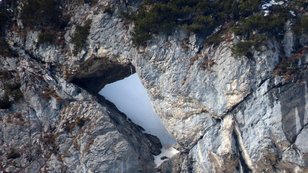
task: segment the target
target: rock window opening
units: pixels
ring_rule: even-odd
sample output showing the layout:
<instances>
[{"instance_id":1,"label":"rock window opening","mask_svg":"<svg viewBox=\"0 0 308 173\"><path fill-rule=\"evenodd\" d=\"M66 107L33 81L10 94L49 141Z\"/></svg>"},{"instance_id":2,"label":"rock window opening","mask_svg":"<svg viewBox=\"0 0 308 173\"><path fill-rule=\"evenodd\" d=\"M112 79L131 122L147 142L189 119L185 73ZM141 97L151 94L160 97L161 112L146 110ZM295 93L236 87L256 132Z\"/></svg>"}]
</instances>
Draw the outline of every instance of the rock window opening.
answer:
<instances>
[{"instance_id":1,"label":"rock window opening","mask_svg":"<svg viewBox=\"0 0 308 173\"><path fill-rule=\"evenodd\" d=\"M152 104L146 90L142 84L137 74L135 73L121 80L106 85L99 93L99 94L103 96L108 100L114 103L119 110L127 115L128 118L132 120L136 124L144 128L145 129L144 133L148 133L157 136L160 140L163 146L161 154L155 157L155 161L156 165L160 165L166 159L171 157L179 151L171 147L176 143L174 138L170 135L164 126L162 122L158 116L155 112Z\"/></svg>"}]
</instances>

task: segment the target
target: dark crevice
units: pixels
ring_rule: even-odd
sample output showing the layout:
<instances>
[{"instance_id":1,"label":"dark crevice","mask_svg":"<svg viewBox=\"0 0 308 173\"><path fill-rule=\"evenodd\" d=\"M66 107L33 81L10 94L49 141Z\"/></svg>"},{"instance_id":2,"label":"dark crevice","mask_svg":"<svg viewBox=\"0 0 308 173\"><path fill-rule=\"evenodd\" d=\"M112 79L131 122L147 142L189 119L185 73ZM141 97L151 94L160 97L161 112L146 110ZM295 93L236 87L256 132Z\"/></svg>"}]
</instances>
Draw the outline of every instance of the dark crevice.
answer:
<instances>
[{"instance_id":1,"label":"dark crevice","mask_svg":"<svg viewBox=\"0 0 308 173\"><path fill-rule=\"evenodd\" d=\"M81 64L79 70L77 70L77 73L70 77L69 81L73 83L86 90L92 94L97 94L105 85L122 79L134 73L135 73L135 67L130 63L123 64L116 62L111 61L106 58L102 58L94 57L86 61Z\"/></svg>"},{"instance_id":2,"label":"dark crevice","mask_svg":"<svg viewBox=\"0 0 308 173\"><path fill-rule=\"evenodd\" d=\"M205 134L206 134L206 131L212 127L217 125L219 123L216 123L212 125L204 130L201 136L190 145L187 147L183 147L182 145L183 150L181 152L185 153L189 153L191 149L192 149L197 145L199 141L203 139Z\"/></svg>"},{"instance_id":3,"label":"dark crevice","mask_svg":"<svg viewBox=\"0 0 308 173\"><path fill-rule=\"evenodd\" d=\"M257 86L257 88L261 87L267 80L272 79L269 77L267 78L266 78L262 80L261 81Z\"/></svg>"},{"instance_id":4,"label":"dark crevice","mask_svg":"<svg viewBox=\"0 0 308 173\"><path fill-rule=\"evenodd\" d=\"M273 90L276 89L280 88L289 84L291 83L280 83L278 84L273 86L266 91L263 95L266 95Z\"/></svg>"},{"instance_id":5,"label":"dark crevice","mask_svg":"<svg viewBox=\"0 0 308 173\"><path fill-rule=\"evenodd\" d=\"M246 164L241 154L239 154L239 163L241 166L239 167L243 170L238 170L245 173L250 173L251 171Z\"/></svg>"},{"instance_id":6,"label":"dark crevice","mask_svg":"<svg viewBox=\"0 0 308 173\"><path fill-rule=\"evenodd\" d=\"M226 115L233 112L236 108L249 98L251 95L252 97L252 92L249 93L239 102L233 106L229 109L228 109L226 113L223 114Z\"/></svg>"},{"instance_id":7,"label":"dark crevice","mask_svg":"<svg viewBox=\"0 0 308 173\"><path fill-rule=\"evenodd\" d=\"M57 82L58 82L58 80L56 76L56 64L53 63L55 62L47 62L45 61L41 58L34 54L30 51L28 50L23 46L17 43L13 43L15 44L10 48L15 52L16 56L29 58L30 60L34 60L36 62L44 66L45 66L46 69L49 75Z\"/></svg>"},{"instance_id":8,"label":"dark crevice","mask_svg":"<svg viewBox=\"0 0 308 173\"><path fill-rule=\"evenodd\" d=\"M299 131L295 136L294 141L292 141L292 143L293 145L296 141L299 134L307 127L308 127L308 123L307 123L303 125Z\"/></svg>"},{"instance_id":9,"label":"dark crevice","mask_svg":"<svg viewBox=\"0 0 308 173\"><path fill-rule=\"evenodd\" d=\"M242 152L243 152L240 146L238 137L236 133L234 132L233 131L234 135L233 134L235 141L235 146L238 147L239 155L238 153L239 159L239 163L237 164L240 164L236 167L240 170L238 170L240 172L249 173L253 171L248 167L248 166L245 161L244 156L243 158ZM243 169L241 170L239 169Z\"/></svg>"},{"instance_id":10,"label":"dark crevice","mask_svg":"<svg viewBox=\"0 0 308 173\"><path fill-rule=\"evenodd\" d=\"M20 44L15 42L11 48L12 48L12 50L17 52L20 51L30 57L30 59L32 59L36 61L41 64L44 64L45 66L46 62L42 60L42 59L38 57L30 51L26 49L23 45ZM22 57L24 56L20 55L20 53L16 53L18 54Z\"/></svg>"}]
</instances>

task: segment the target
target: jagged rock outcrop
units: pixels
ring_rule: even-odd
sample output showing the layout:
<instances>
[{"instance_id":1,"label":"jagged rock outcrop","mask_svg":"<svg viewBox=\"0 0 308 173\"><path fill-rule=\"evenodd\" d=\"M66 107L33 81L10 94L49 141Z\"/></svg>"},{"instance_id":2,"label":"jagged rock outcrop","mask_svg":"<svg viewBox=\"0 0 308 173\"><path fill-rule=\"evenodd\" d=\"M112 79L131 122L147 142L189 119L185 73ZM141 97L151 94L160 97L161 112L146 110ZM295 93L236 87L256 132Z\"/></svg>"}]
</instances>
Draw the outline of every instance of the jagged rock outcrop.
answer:
<instances>
[{"instance_id":1,"label":"jagged rock outcrop","mask_svg":"<svg viewBox=\"0 0 308 173\"><path fill-rule=\"evenodd\" d=\"M101 151L99 150L114 143L119 156L116 160L129 159L120 163L136 168L140 168L141 172L148 172L153 170L153 162L149 156L151 143L142 135L139 139L146 140L139 144L127 134L140 135L135 129L132 133L123 132L111 117L117 117L118 113L111 116L108 112L109 108L101 106L89 95L65 82L62 78L78 80L77 84L88 83L87 89L94 87L93 92L105 84L115 79L105 80L105 74L120 66L125 67L118 77L124 77L127 73L131 63L148 90L156 111L163 121L169 131L177 140L180 153L160 166L160 172L188 173L196 172L308 172L307 124L308 120L307 69L308 57L306 48L299 53L295 51L294 45L295 35L288 29L282 44L271 39L258 50L254 50L252 57L234 57L231 52L231 47L238 39L232 36L216 46L201 44L203 40L179 30L170 36L159 35L154 38L144 47L136 48L132 43L130 33L133 27L130 23L120 18L121 9L125 8L125 3L114 0L100 0L95 6L84 5L72 10L71 26L92 18L91 28L86 48L74 57L72 53L71 37L75 27L67 28L65 36L66 47L51 45L37 45L38 31L28 31L26 38L12 30L8 35L9 44L16 49L24 49L39 61L51 63L61 82L50 84L49 77L19 79L11 83L20 83L21 79L36 86L35 81L45 81L44 87L53 86L55 91L45 91L50 94L61 94L61 105L56 95L51 97L46 101L36 94L44 89L26 89L25 84L21 84L21 93L25 94L20 110L28 110L26 115L40 115L33 124L38 124L30 134L36 134L42 142L45 135L56 132L56 145L50 147L47 153L39 156L51 156L31 163L38 165L30 167L35 171L40 169L40 164L55 170L63 169L55 166L61 165L68 170L80 170L85 168L79 163L89 163L84 167L105 172L113 166L120 170L119 165L112 165L113 158L107 159L108 149ZM275 75L285 60L294 61L288 68L294 68L298 71L287 76ZM87 113L87 117L94 121L84 130L77 125L90 122L78 120L84 116L73 115L75 108L81 113L95 111L94 115ZM98 85L85 82L93 76L104 81ZM58 147L60 153L69 152L61 158L48 152ZM298 44L307 45L307 35L301 35ZM83 152L88 142L93 145L84 156ZM98 168L100 157L106 158L108 161ZM5 112L2 116L12 117L20 122L19 118ZM32 150L41 152L41 146L34 145ZM48 69L34 74L48 74ZM72 131L64 132L67 127L73 126ZM106 127L111 133L107 133L99 127ZM106 122L100 118L107 118L107 125L99 125ZM24 74L31 75L33 67ZM94 136L96 130L103 135ZM6 141L18 141L5 137ZM20 93L12 89L13 95ZM20 62L26 63L31 60L27 59ZM112 63L104 67L104 62ZM9 75L18 74L22 72L15 72ZM20 131L27 131L25 126ZM73 125L66 121L78 123ZM135 148L132 144L141 145ZM7 96L14 100L15 96ZM51 81L56 80L51 76ZM137 159L140 155L141 162Z\"/></svg>"},{"instance_id":2,"label":"jagged rock outcrop","mask_svg":"<svg viewBox=\"0 0 308 173\"><path fill-rule=\"evenodd\" d=\"M155 167L152 154L159 154L161 145L157 145L157 139L142 133L143 129L127 121L126 116L120 112L110 103L101 98L95 98L79 88L59 77L50 73L49 69L24 54L23 56L11 58L5 57L0 57L0 62L1 80L0 85L1 89L0 130L0 170L4 172L141 172L155 172Z\"/></svg>"}]
</instances>

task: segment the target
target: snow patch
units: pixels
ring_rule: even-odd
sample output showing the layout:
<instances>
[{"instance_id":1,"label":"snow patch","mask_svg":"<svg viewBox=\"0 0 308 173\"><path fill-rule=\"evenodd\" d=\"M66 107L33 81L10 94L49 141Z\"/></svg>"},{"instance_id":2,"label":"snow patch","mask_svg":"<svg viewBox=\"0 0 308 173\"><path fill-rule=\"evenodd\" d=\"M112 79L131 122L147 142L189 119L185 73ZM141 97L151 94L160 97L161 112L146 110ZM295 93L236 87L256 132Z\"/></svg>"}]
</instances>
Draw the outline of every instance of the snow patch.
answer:
<instances>
[{"instance_id":1,"label":"snow patch","mask_svg":"<svg viewBox=\"0 0 308 173\"><path fill-rule=\"evenodd\" d=\"M269 10L264 10L264 16L268 16L270 12Z\"/></svg>"},{"instance_id":2,"label":"snow patch","mask_svg":"<svg viewBox=\"0 0 308 173\"><path fill-rule=\"evenodd\" d=\"M139 125L145 129L145 133L149 133L158 137L164 147L168 148L176 143L175 139L170 135L164 126L162 122L158 116L155 112L152 104L146 90L142 84L137 74L134 74L124 79L107 85L98 93L103 96L108 100L114 103L118 109L127 115L129 119L133 122Z\"/></svg>"},{"instance_id":3,"label":"snow patch","mask_svg":"<svg viewBox=\"0 0 308 173\"><path fill-rule=\"evenodd\" d=\"M162 148L161 153L158 155L153 157L156 159L154 161L157 167L163 163L165 161L172 157L178 153L179 153L179 151L172 147L168 148Z\"/></svg>"},{"instance_id":4,"label":"snow patch","mask_svg":"<svg viewBox=\"0 0 308 173\"><path fill-rule=\"evenodd\" d=\"M284 1L280 1L276 2L275 0L272 0L262 5L262 9L265 10L273 6L274 5L283 5L284 3Z\"/></svg>"},{"instance_id":5,"label":"snow patch","mask_svg":"<svg viewBox=\"0 0 308 173\"><path fill-rule=\"evenodd\" d=\"M180 152L171 146L177 143L174 138L170 135L164 126L162 122L155 112L152 104L146 90L142 84L137 74L136 73L122 80L106 85L99 93L99 94L103 96L108 100L114 103L119 110L126 114L128 118L132 120L132 121L145 129L145 133L148 133L158 137L163 146L161 153L157 156L153 155L155 163L157 167L162 163L170 158Z\"/></svg>"},{"instance_id":6,"label":"snow patch","mask_svg":"<svg viewBox=\"0 0 308 173\"><path fill-rule=\"evenodd\" d=\"M295 17L296 15L294 11L291 10L289 11L291 15Z\"/></svg>"},{"instance_id":7,"label":"snow patch","mask_svg":"<svg viewBox=\"0 0 308 173\"><path fill-rule=\"evenodd\" d=\"M282 1L279 1L272 0L265 2L261 7L262 11L263 9L264 15L264 16L268 16L270 13L270 7L277 5L282 5L286 2Z\"/></svg>"},{"instance_id":8,"label":"snow patch","mask_svg":"<svg viewBox=\"0 0 308 173\"><path fill-rule=\"evenodd\" d=\"M103 96L108 100L114 103L119 110L126 114L128 118L145 129L145 133L148 133L158 137L161 142L163 146L161 152L158 156L154 156L156 166L158 166L162 163L170 158L179 152L171 146L177 143L174 138L170 135L164 126L162 122L158 116L155 112L152 104L146 90L142 84L137 74L135 74L116 82L107 85L98 93Z\"/></svg>"}]
</instances>

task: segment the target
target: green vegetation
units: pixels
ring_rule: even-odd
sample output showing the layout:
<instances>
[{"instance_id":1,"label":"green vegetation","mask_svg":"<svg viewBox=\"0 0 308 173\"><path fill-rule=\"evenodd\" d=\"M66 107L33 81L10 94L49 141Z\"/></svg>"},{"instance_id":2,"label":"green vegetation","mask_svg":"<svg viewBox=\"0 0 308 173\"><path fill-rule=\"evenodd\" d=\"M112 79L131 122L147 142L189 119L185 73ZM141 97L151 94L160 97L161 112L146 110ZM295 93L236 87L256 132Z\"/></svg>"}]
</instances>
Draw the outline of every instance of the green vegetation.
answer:
<instances>
[{"instance_id":1,"label":"green vegetation","mask_svg":"<svg viewBox=\"0 0 308 173\"><path fill-rule=\"evenodd\" d=\"M15 11L17 6L17 1L19 0L11 0L4 2L2 1L0 4L0 36L3 36L5 31L5 28L9 22L13 15L14 11Z\"/></svg>"},{"instance_id":2,"label":"green vegetation","mask_svg":"<svg viewBox=\"0 0 308 173\"><path fill-rule=\"evenodd\" d=\"M5 56L12 56L13 54L9 46L4 37L5 35L6 26L7 26L10 20L11 16L10 11L6 9L8 8L0 6L0 55ZM12 1L12 3L14 2L16 1Z\"/></svg>"},{"instance_id":3,"label":"green vegetation","mask_svg":"<svg viewBox=\"0 0 308 173\"><path fill-rule=\"evenodd\" d=\"M4 30L8 20L9 20L8 12L3 8L0 8L0 36L2 36L4 32Z\"/></svg>"},{"instance_id":4,"label":"green vegetation","mask_svg":"<svg viewBox=\"0 0 308 173\"><path fill-rule=\"evenodd\" d=\"M0 97L0 109L9 109L10 108L12 103L11 103L7 94L6 94L2 97Z\"/></svg>"},{"instance_id":5,"label":"green vegetation","mask_svg":"<svg viewBox=\"0 0 308 173\"><path fill-rule=\"evenodd\" d=\"M68 22L68 18L62 14L60 7L61 1L57 0L28 0L22 8L20 15L24 26L31 29L37 30L41 30L38 40L38 44L56 44L60 42L55 38L62 37L63 32L61 32L66 26Z\"/></svg>"},{"instance_id":6,"label":"green vegetation","mask_svg":"<svg viewBox=\"0 0 308 173\"><path fill-rule=\"evenodd\" d=\"M61 20L61 10L60 12L58 1L54 0L28 0L27 2L22 9L21 16L23 23L26 27L34 28L37 27L44 27L51 26L55 27L60 24Z\"/></svg>"},{"instance_id":7,"label":"green vegetation","mask_svg":"<svg viewBox=\"0 0 308 173\"><path fill-rule=\"evenodd\" d=\"M257 48L258 47L266 40L266 36L265 35L261 35L258 34L251 36L249 39L242 41L236 44L232 47L232 51L233 55L237 56L241 56L243 55L247 57L250 57L251 53L251 49L253 48Z\"/></svg>"},{"instance_id":8,"label":"green vegetation","mask_svg":"<svg viewBox=\"0 0 308 173\"><path fill-rule=\"evenodd\" d=\"M289 2L293 9L307 9L308 7L308 1L304 0L291 0L293 1Z\"/></svg>"},{"instance_id":9,"label":"green vegetation","mask_svg":"<svg viewBox=\"0 0 308 173\"><path fill-rule=\"evenodd\" d=\"M18 78L14 77L15 76L11 74L15 72L9 71L1 71L0 69L0 79L1 81L5 81L0 89L4 90L4 94L0 97L0 109L6 109L10 108L13 103L13 101L17 101L23 97L23 95L20 89L21 86L18 80Z\"/></svg>"},{"instance_id":10,"label":"green vegetation","mask_svg":"<svg viewBox=\"0 0 308 173\"><path fill-rule=\"evenodd\" d=\"M243 17L247 17L254 13L259 11L261 2L260 0L240 0L238 5L238 9L236 9L234 10L238 10L238 12L239 16Z\"/></svg>"},{"instance_id":11,"label":"green vegetation","mask_svg":"<svg viewBox=\"0 0 308 173\"><path fill-rule=\"evenodd\" d=\"M308 49L307 47L302 47L304 48L299 49L295 52L293 54L291 57L285 58L278 64L277 65L274 70L273 73L275 75L283 77L286 81L294 81L299 79L303 79L307 78L305 76L307 69L302 67L301 66L299 62L304 60L306 56L305 56Z\"/></svg>"},{"instance_id":12,"label":"green vegetation","mask_svg":"<svg viewBox=\"0 0 308 173\"><path fill-rule=\"evenodd\" d=\"M261 34L265 34L273 36L281 36L283 33L284 29L284 25L287 19L287 18L280 14L275 15L265 16L261 14L257 14L257 15L250 16L245 19L241 21L239 25L235 27L234 31L236 35L244 36L248 36L249 37L253 32L257 32Z\"/></svg>"},{"instance_id":13,"label":"green vegetation","mask_svg":"<svg viewBox=\"0 0 308 173\"><path fill-rule=\"evenodd\" d=\"M8 44L3 37L0 36L0 55L5 56L13 56L13 54Z\"/></svg>"},{"instance_id":14,"label":"green vegetation","mask_svg":"<svg viewBox=\"0 0 308 173\"><path fill-rule=\"evenodd\" d=\"M278 40L282 39L283 35L285 31L284 27L285 23L288 19L288 13L284 10L278 9L280 10L275 11L274 14L266 16L260 13L255 14L243 19L235 26L233 28L235 35L239 36L245 39L237 44L232 48L233 55L238 56L243 56L243 55L247 56L250 52L252 47L256 48L260 46L265 40L269 38L273 38Z\"/></svg>"},{"instance_id":15,"label":"green vegetation","mask_svg":"<svg viewBox=\"0 0 308 173\"><path fill-rule=\"evenodd\" d=\"M38 44L53 43L54 43L56 39L55 40L56 34L56 33L49 30L45 31L40 32L39 36L38 37Z\"/></svg>"},{"instance_id":16,"label":"green vegetation","mask_svg":"<svg viewBox=\"0 0 308 173\"><path fill-rule=\"evenodd\" d=\"M21 86L19 82L18 84L17 81L13 81L15 82L13 83L6 84L5 89L10 97L12 101L17 101L23 97L23 95L20 89Z\"/></svg>"},{"instance_id":17,"label":"green vegetation","mask_svg":"<svg viewBox=\"0 0 308 173\"><path fill-rule=\"evenodd\" d=\"M300 22L300 26L302 33L304 33L308 34L308 16L306 15L307 16L302 16Z\"/></svg>"},{"instance_id":18,"label":"green vegetation","mask_svg":"<svg viewBox=\"0 0 308 173\"><path fill-rule=\"evenodd\" d=\"M297 0L288 2L288 4L269 7L270 13L266 17L261 9L262 0L218 0L214 1L208 0L147 0L142 2L138 11L129 16L127 14L123 15L128 19L133 19L135 26L132 35L134 43L136 46L143 45L156 34L171 34L177 27L196 34L200 37L205 38L205 42L209 44L217 44L222 41L222 36L227 33L231 28L234 33L241 41L232 48L234 55L239 56L245 55L247 56L254 46L255 49L262 44L266 39L272 38L280 41L285 31L285 24L287 20L296 21L295 28L299 33L308 33L308 17L302 15L308 5L307 1ZM290 14L290 10L295 11L297 15L295 17Z\"/></svg>"},{"instance_id":19,"label":"green vegetation","mask_svg":"<svg viewBox=\"0 0 308 173\"><path fill-rule=\"evenodd\" d=\"M209 36L206 40L206 43L210 45L216 45L214 46L218 45L222 40L223 42L222 34L220 33L215 33L217 34L213 34Z\"/></svg>"},{"instance_id":20,"label":"green vegetation","mask_svg":"<svg viewBox=\"0 0 308 173\"><path fill-rule=\"evenodd\" d=\"M243 0L238 1L228 0L220 0L216 1L202 0L169 0L165 1L161 0L146 0L141 6L138 12L132 16L135 23L134 31L132 34L134 42L137 46L143 44L152 37L153 34L163 33L170 34L177 27L185 28L188 32L192 32L205 37L211 35L217 27L229 22L237 20L242 16L244 17L252 14L259 9L260 0L249 0L251 1Z\"/></svg>"},{"instance_id":21,"label":"green vegetation","mask_svg":"<svg viewBox=\"0 0 308 173\"><path fill-rule=\"evenodd\" d=\"M304 16L300 16L296 22L296 24L295 24L293 29L294 29L295 32L299 33L303 33L308 34L308 15L302 15Z\"/></svg>"},{"instance_id":22,"label":"green vegetation","mask_svg":"<svg viewBox=\"0 0 308 173\"><path fill-rule=\"evenodd\" d=\"M83 49L86 43L88 35L89 35L89 31L91 26L92 21L91 20L87 20L83 26L77 25L76 28L75 32L72 38L72 42L74 45L74 53L75 55Z\"/></svg>"},{"instance_id":23,"label":"green vegetation","mask_svg":"<svg viewBox=\"0 0 308 173\"><path fill-rule=\"evenodd\" d=\"M11 148L8 153L7 155L7 159L15 159L21 157L21 156L20 152L16 149L15 148Z\"/></svg>"}]
</instances>

